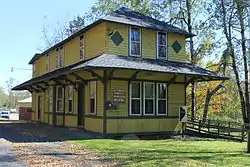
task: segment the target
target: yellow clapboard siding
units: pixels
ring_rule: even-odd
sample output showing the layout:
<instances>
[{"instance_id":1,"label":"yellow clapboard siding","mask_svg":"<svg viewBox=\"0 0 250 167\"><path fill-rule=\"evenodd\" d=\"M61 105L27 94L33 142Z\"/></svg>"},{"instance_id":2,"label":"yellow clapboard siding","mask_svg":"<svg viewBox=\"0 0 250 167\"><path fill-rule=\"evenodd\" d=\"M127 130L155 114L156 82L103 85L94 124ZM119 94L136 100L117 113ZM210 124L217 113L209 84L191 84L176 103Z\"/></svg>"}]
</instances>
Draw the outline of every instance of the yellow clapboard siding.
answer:
<instances>
[{"instance_id":1,"label":"yellow clapboard siding","mask_svg":"<svg viewBox=\"0 0 250 167\"><path fill-rule=\"evenodd\" d=\"M110 82L109 80L108 87L108 101L112 101L112 91L113 89L124 90L125 94L126 97L125 102L124 104L120 104L119 107L119 109L115 110L108 110L107 112L107 116L128 116L128 82L126 81L119 81L111 80Z\"/></svg>"},{"instance_id":2,"label":"yellow clapboard siding","mask_svg":"<svg viewBox=\"0 0 250 167\"><path fill-rule=\"evenodd\" d=\"M173 61L181 61L183 62L188 61L188 57L185 54L185 37L184 35L180 35L172 33L168 33L168 60ZM172 44L177 40L182 47L182 48L179 53L176 53L172 47Z\"/></svg>"},{"instance_id":3,"label":"yellow clapboard siding","mask_svg":"<svg viewBox=\"0 0 250 167\"><path fill-rule=\"evenodd\" d=\"M77 127L77 116L65 116L65 126L68 127Z\"/></svg>"},{"instance_id":4,"label":"yellow clapboard siding","mask_svg":"<svg viewBox=\"0 0 250 167\"><path fill-rule=\"evenodd\" d=\"M119 55L128 56L129 54L129 36L130 26L123 24L108 22L104 22L99 24L98 24L85 32L85 59L93 58L104 53ZM185 53L185 36L173 33L167 33L168 45L168 60L175 61L188 61L188 58ZM142 57L156 59L157 31L144 28L141 28L141 35ZM80 42L80 35L68 41L64 45L64 67L78 62L80 57ZM36 77L46 73L46 63L48 58L50 71L55 70L56 66L56 48L48 53L49 57L42 55L39 59L35 61L36 71ZM123 42L118 46L115 45L111 39L111 37L115 32L119 32L123 38ZM180 43L182 47L181 52L177 53L173 50L172 45L176 40Z\"/></svg>"},{"instance_id":5,"label":"yellow clapboard siding","mask_svg":"<svg viewBox=\"0 0 250 167\"><path fill-rule=\"evenodd\" d=\"M85 129L88 131L97 132L102 133L103 131L103 120L98 118L86 118L85 121Z\"/></svg>"},{"instance_id":6,"label":"yellow clapboard siding","mask_svg":"<svg viewBox=\"0 0 250 167\"><path fill-rule=\"evenodd\" d=\"M80 39L78 36L74 38L66 43L64 49L64 66L67 66L75 63L79 61L80 57Z\"/></svg>"},{"instance_id":7,"label":"yellow clapboard siding","mask_svg":"<svg viewBox=\"0 0 250 167\"><path fill-rule=\"evenodd\" d=\"M85 37L85 59L89 59L97 56L100 55L105 52L105 35L106 35L105 31L106 25L105 23L102 23L95 26L88 30L84 33Z\"/></svg>"},{"instance_id":8,"label":"yellow clapboard siding","mask_svg":"<svg viewBox=\"0 0 250 167\"><path fill-rule=\"evenodd\" d=\"M62 126L63 124L63 116L61 115L57 115L56 118L56 125L58 126Z\"/></svg>"},{"instance_id":9,"label":"yellow clapboard siding","mask_svg":"<svg viewBox=\"0 0 250 167\"><path fill-rule=\"evenodd\" d=\"M148 29L142 28L141 32L142 34L142 45L141 43L142 47L142 56L143 58L147 58L156 59L156 31Z\"/></svg>"},{"instance_id":10,"label":"yellow clapboard siding","mask_svg":"<svg viewBox=\"0 0 250 167\"><path fill-rule=\"evenodd\" d=\"M178 119L174 118L176 119L169 118L161 119L154 118L156 119L145 119L141 118L143 119L108 119L107 122L107 133L131 133L150 132L157 132L170 131L174 131L179 130L179 123Z\"/></svg>"},{"instance_id":11,"label":"yellow clapboard siding","mask_svg":"<svg viewBox=\"0 0 250 167\"><path fill-rule=\"evenodd\" d=\"M185 104L185 85L183 84L170 84L168 88L168 115L171 116L178 116L179 114L179 106L184 106Z\"/></svg>"},{"instance_id":12,"label":"yellow clapboard siding","mask_svg":"<svg viewBox=\"0 0 250 167\"><path fill-rule=\"evenodd\" d=\"M128 56L128 37L129 27L127 25L115 23L107 22L106 25L106 53L110 54L121 55ZM114 34L116 31L119 32L123 39L123 42L118 46L115 45L111 39L112 32Z\"/></svg>"}]
</instances>

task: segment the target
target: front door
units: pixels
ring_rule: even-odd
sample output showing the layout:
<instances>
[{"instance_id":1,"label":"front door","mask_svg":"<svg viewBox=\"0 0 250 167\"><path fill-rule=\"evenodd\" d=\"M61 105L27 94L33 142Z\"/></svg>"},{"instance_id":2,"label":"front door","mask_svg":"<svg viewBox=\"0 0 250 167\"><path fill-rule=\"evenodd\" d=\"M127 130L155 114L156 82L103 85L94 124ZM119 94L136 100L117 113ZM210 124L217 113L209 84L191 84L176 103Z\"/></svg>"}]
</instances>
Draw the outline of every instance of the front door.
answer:
<instances>
[{"instance_id":1,"label":"front door","mask_svg":"<svg viewBox=\"0 0 250 167\"><path fill-rule=\"evenodd\" d=\"M84 84L79 84L78 89L78 126L83 127L84 127L84 99L85 101L84 96L85 93L84 88Z\"/></svg>"},{"instance_id":2,"label":"front door","mask_svg":"<svg viewBox=\"0 0 250 167\"><path fill-rule=\"evenodd\" d=\"M37 117L38 121L41 121L41 117L42 103L42 96L38 96L38 111L37 109L38 113Z\"/></svg>"}]
</instances>

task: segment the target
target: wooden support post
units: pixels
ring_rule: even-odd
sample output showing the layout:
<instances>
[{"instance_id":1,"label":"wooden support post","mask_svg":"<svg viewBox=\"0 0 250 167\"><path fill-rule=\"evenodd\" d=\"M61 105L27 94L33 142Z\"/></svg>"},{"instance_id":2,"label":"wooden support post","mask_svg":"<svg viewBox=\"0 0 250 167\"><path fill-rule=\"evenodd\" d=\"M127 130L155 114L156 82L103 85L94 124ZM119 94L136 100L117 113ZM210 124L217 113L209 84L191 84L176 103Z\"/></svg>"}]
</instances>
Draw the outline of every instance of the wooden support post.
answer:
<instances>
[{"instance_id":1,"label":"wooden support post","mask_svg":"<svg viewBox=\"0 0 250 167\"><path fill-rule=\"evenodd\" d=\"M180 123L182 124L182 138L184 138L185 132L184 133L185 129L185 123L184 122Z\"/></svg>"},{"instance_id":2,"label":"wooden support post","mask_svg":"<svg viewBox=\"0 0 250 167\"><path fill-rule=\"evenodd\" d=\"M107 70L104 71L103 84L103 90L104 88L103 93L103 118L104 116L103 123L103 133L105 137L107 134L107 104L106 106L107 102L107 93L108 83Z\"/></svg>"},{"instance_id":3,"label":"wooden support post","mask_svg":"<svg viewBox=\"0 0 250 167\"><path fill-rule=\"evenodd\" d=\"M66 97L66 89L64 88L66 88L64 84L63 89L64 94L63 97L63 127L65 127L65 118L66 104L66 99L65 101Z\"/></svg>"},{"instance_id":4,"label":"wooden support post","mask_svg":"<svg viewBox=\"0 0 250 167\"><path fill-rule=\"evenodd\" d=\"M52 113L52 122L53 126L56 126L57 122L56 107L56 95L57 91L56 90L56 86L53 86L53 98L52 107L53 105L52 110L53 108Z\"/></svg>"}]
</instances>

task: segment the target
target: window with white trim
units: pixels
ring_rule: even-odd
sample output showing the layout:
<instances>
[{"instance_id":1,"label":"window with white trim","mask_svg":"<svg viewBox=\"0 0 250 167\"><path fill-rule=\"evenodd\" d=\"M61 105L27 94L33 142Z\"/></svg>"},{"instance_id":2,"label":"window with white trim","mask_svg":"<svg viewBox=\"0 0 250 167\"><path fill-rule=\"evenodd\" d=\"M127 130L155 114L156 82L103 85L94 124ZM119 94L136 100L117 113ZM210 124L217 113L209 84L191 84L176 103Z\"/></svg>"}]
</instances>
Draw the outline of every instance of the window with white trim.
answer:
<instances>
[{"instance_id":1,"label":"window with white trim","mask_svg":"<svg viewBox=\"0 0 250 167\"><path fill-rule=\"evenodd\" d=\"M167 59L167 38L166 33L162 32L157 32L157 58L160 59Z\"/></svg>"},{"instance_id":2,"label":"window with white trim","mask_svg":"<svg viewBox=\"0 0 250 167\"><path fill-rule=\"evenodd\" d=\"M141 88L141 82L132 82L130 85L130 115L141 115L141 91L142 93Z\"/></svg>"},{"instance_id":3,"label":"window with white trim","mask_svg":"<svg viewBox=\"0 0 250 167\"><path fill-rule=\"evenodd\" d=\"M144 106L144 115L154 115L155 111L154 113L155 107L155 86L154 82L144 82L144 104L143 102Z\"/></svg>"},{"instance_id":4,"label":"window with white trim","mask_svg":"<svg viewBox=\"0 0 250 167\"><path fill-rule=\"evenodd\" d=\"M68 87L67 85L67 94L68 108L68 112L71 113L73 112L73 101L74 93L74 89L73 85L69 85Z\"/></svg>"},{"instance_id":5,"label":"window with white trim","mask_svg":"<svg viewBox=\"0 0 250 167\"><path fill-rule=\"evenodd\" d=\"M130 56L139 56L140 58L141 54L141 32L140 28L132 27L130 29L130 50L129 48L130 52Z\"/></svg>"},{"instance_id":6,"label":"window with white trim","mask_svg":"<svg viewBox=\"0 0 250 167\"><path fill-rule=\"evenodd\" d=\"M167 84L165 83L157 83L157 115L167 115Z\"/></svg>"},{"instance_id":7,"label":"window with white trim","mask_svg":"<svg viewBox=\"0 0 250 167\"><path fill-rule=\"evenodd\" d=\"M63 112L64 98L64 90L62 86L57 86L56 89L56 112Z\"/></svg>"},{"instance_id":8,"label":"window with white trim","mask_svg":"<svg viewBox=\"0 0 250 167\"><path fill-rule=\"evenodd\" d=\"M60 68L63 67L63 64L64 50L62 45L61 47L56 49L57 53L56 58L56 68Z\"/></svg>"},{"instance_id":9,"label":"window with white trim","mask_svg":"<svg viewBox=\"0 0 250 167\"><path fill-rule=\"evenodd\" d=\"M81 35L80 38L80 60L84 60L85 55L84 44L84 35Z\"/></svg>"},{"instance_id":10,"label":"window with white trim","mask_svg":"<svg viewBox=\"0 0 250 167\"><path fill-rule=\"evenodd\" d=\"M91 81L89 84L90 98L90 113L92 114L96 114L96 107L97 109L96 105L97 105L96 101L97 87L97 82L95 81Z\"/></svg>"}]
</instances>

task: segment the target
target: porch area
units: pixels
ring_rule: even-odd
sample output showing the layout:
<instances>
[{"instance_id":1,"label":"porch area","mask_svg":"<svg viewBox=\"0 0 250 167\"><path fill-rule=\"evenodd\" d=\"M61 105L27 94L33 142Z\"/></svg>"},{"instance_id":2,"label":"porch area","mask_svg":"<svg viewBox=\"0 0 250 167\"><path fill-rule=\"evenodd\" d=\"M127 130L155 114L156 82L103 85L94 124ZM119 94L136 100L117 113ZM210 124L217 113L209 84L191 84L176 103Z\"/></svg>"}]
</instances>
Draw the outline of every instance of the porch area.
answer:
<instances>
[{"instance_id":1,"label":"porch area","mask_svg":"<svg viewBox=\"0 0 250 167\"><path fill-rule=\"evenodd\" d=\"M144 59L132 57L104 54L92 59L85 60L73 65L58 69L23 83L13 88L13 90L29 90L32 94L32 120L50 124L57 126L76 127L80 127L87 131L96 132L104 134L148 133L159 133L174 132L178 131L179 122L178 118L179 112L179 106L186 106L186 88L190 83L195 82L222 80L228 79L227 77L218 75L208 70L183 62L178 62L150 59Z\"/></svg>"}]
</instances>

